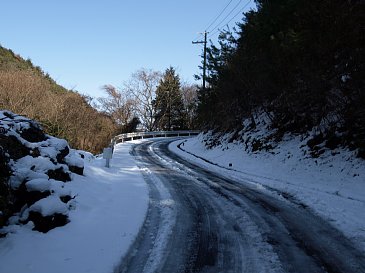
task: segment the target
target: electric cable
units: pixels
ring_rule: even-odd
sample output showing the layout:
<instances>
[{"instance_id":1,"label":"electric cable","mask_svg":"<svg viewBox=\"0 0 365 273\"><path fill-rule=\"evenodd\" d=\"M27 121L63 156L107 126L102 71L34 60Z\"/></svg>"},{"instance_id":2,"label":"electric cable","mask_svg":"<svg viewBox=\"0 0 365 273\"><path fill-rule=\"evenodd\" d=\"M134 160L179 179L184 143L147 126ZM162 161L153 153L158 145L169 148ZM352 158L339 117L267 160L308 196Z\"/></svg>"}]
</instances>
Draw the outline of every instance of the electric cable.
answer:
<instances>
[{"instance_id":1,"label":"electric cable","mask_svg":"<svg viewBox=\"0 0 365 273\"><path fill-rule=\"evenodd\" d=\"M225 21L237 8L242 1L243 0L240 0L234 7L226 16L227 17L222 18L224 19L222 20L211 30L209 31L212 32L219 27L220 27L223 22L225 22Z\"/></svg>"},{"instance_id":2,"label":"electric cable","mask_svg":"<svg viewBox=\"0 0 365 273\"><path fill-rule=\"evenodd\" d=\"M224 12L226 10L233 0L230 0L226 6L224 8L219 14L206 29L207 32L209 29L218 19Z\"/></svg>"},{"instance_id":3,"label":"electric cable","mask_svg":"<svg viewBox=\"0 0 365 273\"><path fill-rule=\"evenodd\" d=\"M242 7L243 8L239 10L239 12L234 15L228 22L224 24L226 26L235 18L240 14L242 13L245 8L249 5L252 0L250 0ZM219 32L221 32L221 30L219 29L214 32L210 34L208 38L211 38L212 37Z\"/></svg>"}]
</instances>

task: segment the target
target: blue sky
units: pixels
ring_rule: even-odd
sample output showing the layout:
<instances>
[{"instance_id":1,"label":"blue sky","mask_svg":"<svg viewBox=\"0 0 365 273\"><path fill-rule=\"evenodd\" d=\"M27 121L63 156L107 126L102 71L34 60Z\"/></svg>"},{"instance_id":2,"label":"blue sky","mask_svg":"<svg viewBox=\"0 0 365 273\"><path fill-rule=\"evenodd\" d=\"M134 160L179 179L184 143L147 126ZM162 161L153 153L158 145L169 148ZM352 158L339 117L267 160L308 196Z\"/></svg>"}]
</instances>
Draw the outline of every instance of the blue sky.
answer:
<instances>
[{"instance_id":1,"label":"blue sky","mask_svg":"<svg viewBox=\"0 0 365 273\"><path fill-rule=\"evenodd\" d=\"M11 0L1 4L0 29L0 44L25 58L30 58L34 64L39 66L59 83L67 88L96 97L104 95L100 87L105 84L119 86L130 78L131 74L142 67L163 71L170 65L176 67L179 74L184 81L194 82L193 75L199 73L201 45L192 45L191 41L198 38L198 33L204 31L223 9L229 4L224 12L208 30L212 29L217 25L223 26L244 7L248 10L254 6L253 1L245 0L191 0L179 1L157 0L153 1L141 0L102 0L98 1L94 0ZM239 15L228 24L232 26L243 17ZM218 35L213 35L212 40Z\"/></svg>"}]
</instances>

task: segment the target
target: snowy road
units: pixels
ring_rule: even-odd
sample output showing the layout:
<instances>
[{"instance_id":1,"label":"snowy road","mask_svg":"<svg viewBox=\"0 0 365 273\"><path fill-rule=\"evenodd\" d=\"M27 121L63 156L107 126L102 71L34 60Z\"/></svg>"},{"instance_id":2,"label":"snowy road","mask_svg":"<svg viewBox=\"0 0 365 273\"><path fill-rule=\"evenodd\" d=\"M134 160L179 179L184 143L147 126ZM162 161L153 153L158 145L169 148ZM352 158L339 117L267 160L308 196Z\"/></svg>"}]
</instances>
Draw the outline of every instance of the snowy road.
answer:
<instances>
[{"instance_id":1,"label":"snowy road","mask_svg":"<svg viewBox=\"0 0 365 273\"><path fill-rule=\"evenodd\" d=\"M144 225L136 241L116 272L280 272L365 272L365 255L359 251L338 231L329 224L314 214L305 206L260 188L237 182L183 160L168 150L168 145L171 140L157 140L143 143L135 146L132 152L143 172L150 189L150 205Z\"/></svg>"}]
</instances>

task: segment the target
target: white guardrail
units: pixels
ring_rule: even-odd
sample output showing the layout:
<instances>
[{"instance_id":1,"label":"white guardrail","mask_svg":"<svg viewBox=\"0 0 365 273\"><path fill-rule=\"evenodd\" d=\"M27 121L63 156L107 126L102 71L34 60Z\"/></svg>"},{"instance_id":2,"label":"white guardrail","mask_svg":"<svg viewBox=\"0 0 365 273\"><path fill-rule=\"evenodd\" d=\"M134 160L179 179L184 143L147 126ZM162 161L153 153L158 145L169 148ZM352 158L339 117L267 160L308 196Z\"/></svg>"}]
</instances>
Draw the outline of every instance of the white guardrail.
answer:
<instances>
[{"instance_id":1,"label":"white guardrail","mask_svg":"<svg viewBox=\"0 0 365 273\"><path fill-rule=\"evenodd\" d=\"M153 138L158 137L168 137L185 136L199 135L200 131L194 130L184 130L180 131L161 131L141 132L137 132L121 134L114 137L111 141L111 145L113 146L118 143L137 139Z\"/></svg>"}]
</instances>

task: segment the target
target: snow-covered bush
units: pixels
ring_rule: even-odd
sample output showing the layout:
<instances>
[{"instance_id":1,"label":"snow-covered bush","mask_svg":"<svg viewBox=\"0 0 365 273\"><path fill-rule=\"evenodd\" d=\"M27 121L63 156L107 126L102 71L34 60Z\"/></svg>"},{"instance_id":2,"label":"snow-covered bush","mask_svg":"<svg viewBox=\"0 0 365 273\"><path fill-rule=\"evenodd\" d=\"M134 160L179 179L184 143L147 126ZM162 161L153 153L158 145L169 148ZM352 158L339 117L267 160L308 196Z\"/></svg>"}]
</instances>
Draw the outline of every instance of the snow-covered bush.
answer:
<instances>
[{"instance_id":1,"label":"snow-covered bush","mask_svg":"<svg viewBox=\"0 0 365 273\"><path fill-rule=\"evenodd\" d=\"M35 230L46 232L55 227L65 225L68 221L69 202L72 198L71 193L64 190L64 183L72 180L72 172L81 175L83 174L83 155L70 148L66 140L55 138L44 133L40 125L34 121L7 111L0 111L0 227L4 226L10 217L12 223L24 224L32 222Z\"/></svg>"}]
</instances>

